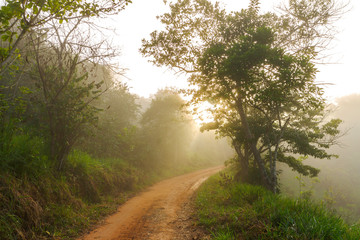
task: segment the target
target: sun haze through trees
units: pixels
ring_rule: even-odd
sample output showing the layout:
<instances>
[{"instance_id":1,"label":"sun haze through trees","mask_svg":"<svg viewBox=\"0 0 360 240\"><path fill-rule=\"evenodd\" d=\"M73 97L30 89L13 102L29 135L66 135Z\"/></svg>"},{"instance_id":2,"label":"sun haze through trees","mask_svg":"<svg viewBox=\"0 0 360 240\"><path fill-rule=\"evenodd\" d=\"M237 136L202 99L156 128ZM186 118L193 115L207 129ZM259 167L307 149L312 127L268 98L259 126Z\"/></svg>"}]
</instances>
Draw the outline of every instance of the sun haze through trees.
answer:
<instances>
[{"instance_id":1,"label":"sun haze through trees","mask_svg":"<svg viewBox=\"0 0 360 240\"><path fill-rule=\"evenodd\" d=\"M234 162L238 167L240 178L249 182L260 183L274 192L278 190L277 174L277 162L283 162L299 173L308 176L316 176L320 170L302 163L302 156L312 156L320 159L336 157L326 151L336 140L340 133L338 129L341 120L335 118L325 123L326 106L322 87L315 83L316 72L315 61L321 57L321 50L325 48L332 38L333 23L343 12L344 7L331 0L291 0L282 10L282 16L271 13L259 14L260 3L256 0L251 1L249 7L238 12L227 13L218 3L213 4L205 0L181 0L169 5L171 11L158 17L165 26L165 30L152 32L150 40L144 40L140 52L158 66L165 66L183 72L190 73L189 84L194 87L187 93L192 96L191 102L195 105L207 101L215 106L210 110L215 121L203 125L202 130L216 130L219 135L229 137L237 154Z\"/></svg>"}]
</instances>

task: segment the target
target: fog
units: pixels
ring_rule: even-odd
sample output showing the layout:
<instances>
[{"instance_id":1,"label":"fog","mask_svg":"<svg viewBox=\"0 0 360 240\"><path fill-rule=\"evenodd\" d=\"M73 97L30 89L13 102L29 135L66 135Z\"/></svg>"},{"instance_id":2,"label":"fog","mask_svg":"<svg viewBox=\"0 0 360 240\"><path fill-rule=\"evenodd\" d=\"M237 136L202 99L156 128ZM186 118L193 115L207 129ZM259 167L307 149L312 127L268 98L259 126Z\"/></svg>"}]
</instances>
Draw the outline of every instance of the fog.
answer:
<instances>
[{"instance_id":1,"label":"fog","mask_svg":"<svg viewBox=\"0 0 360 240\"><path fill-rule=\"evenodd\" d=\"M331 208L333 208L349 222L357 222L360 218L360 193L357 188L360 184L360 94L355 94L336 99L334 106L334 110L331 114L332 118L339 118L343 120L343 124L341 125L341 129L344 134L339 140L339 144L331 147L330 152L339 155L339 158L329 160L309 159L305 162L322 170L317 179L299 178L299 176L284 167L280 176L281 180L281 188L284 193L296 196L306 193L307 195L311 194L313 198L324 203Z\"/></svg>"},{"instance_id":2,"label":"fog","mask_svg":"<svg viewBox=\"0 0 360 240\"><path fill-rule=\"evenodd\" d=\"M198 157L204 161L210 162L214 164L223 164L227 160L233 157L235 153L231 147L227 139L223 138L219 139L216 139L216 135L213 131L205 132L200 132L198 128L197 130L192 143L191 144L191 149L194 155Z\"/></svg>"}]
</instances>

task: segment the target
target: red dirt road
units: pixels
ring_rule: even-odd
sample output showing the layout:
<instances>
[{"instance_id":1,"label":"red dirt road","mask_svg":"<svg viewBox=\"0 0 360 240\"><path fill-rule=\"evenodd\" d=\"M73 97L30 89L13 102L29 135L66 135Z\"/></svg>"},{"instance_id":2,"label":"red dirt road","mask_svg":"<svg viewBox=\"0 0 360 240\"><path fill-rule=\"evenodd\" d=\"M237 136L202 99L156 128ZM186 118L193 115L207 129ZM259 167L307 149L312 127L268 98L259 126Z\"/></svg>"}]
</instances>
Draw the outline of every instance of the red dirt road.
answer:
<instances>
[{"instance_id":1,"label":"red dirt road","mask_svg":"<svg viewBox=\"0 0 360 240\"><path fill-rule=\"evenodd\" d=\"M196 189L210 176L221 170L223 167L221 166L203 170L165 180L156 184L137 196L131 199L121 206L116 213L108 218L104 225L78 240L143 240L147 239L152 240L162 240L185 239L185 236L179 238L179 229L181 229L182 222L181 215L183 217L182 208L190 198Z\"/></svg>"}]
</instances>

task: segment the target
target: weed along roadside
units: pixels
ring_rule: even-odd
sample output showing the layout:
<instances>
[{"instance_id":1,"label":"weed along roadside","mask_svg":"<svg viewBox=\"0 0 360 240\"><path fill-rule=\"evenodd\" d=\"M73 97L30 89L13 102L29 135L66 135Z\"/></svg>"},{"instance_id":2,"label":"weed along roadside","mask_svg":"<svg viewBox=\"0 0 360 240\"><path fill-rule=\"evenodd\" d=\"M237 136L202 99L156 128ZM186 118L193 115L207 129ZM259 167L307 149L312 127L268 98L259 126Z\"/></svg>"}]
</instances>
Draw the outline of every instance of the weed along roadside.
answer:
<instances>
[{"instance_id":1,"label":"weed along roadside","mask_svg":"<svg viewBox=\"0 0 360 240\"><path fill-rule=\"evenodd\" d=\"M300 199L295 199L277 194L272 193L262 187L236 182L229 183L228 179L218 174L209 178L198 190L196 200L197 216L200 226L206 228L208 232L212 234L213 239L308 239L332 239L337 240L344 239L355 240L360 239L360 225L349 225L339 216L331 210L320 204L310 200Z\"/></svg>"},{"instance_id":2,"label":"weed along roadside","mask_svg":"<svg viewBox=\"0 0 360 240\"><path fill-rule=\"evenodd\" d=\"M117 160L118 164L114 165L111 160L101 161L81 152L75 152L70 155L66 173L54 176L51 172L42 173L37 176L28 176L16 177L9 174L2 174L0 178L1 194L0 239L72 239L107 215L113 213L119 204L123 203L137 188L139 172L124 162Z\"/></svg>"}]
</instances>

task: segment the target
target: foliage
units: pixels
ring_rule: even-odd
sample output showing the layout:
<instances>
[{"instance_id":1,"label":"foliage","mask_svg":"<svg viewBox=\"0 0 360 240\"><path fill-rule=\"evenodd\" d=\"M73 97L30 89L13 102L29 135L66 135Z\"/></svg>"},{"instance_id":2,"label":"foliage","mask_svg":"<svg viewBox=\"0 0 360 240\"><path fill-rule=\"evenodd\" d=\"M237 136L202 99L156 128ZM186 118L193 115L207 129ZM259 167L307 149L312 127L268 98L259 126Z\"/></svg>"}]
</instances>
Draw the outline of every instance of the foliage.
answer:
<instances>
[{"instance_id":1,"label":"foliage","mask_svg":"<svg viewBox=\"0 0 360 240\"><path fill-rule=\"evenodd\" d=\"M251 1L250 7L239 12L226 13L218 4L198 0L190 1L180 0L170 6L171 12L161 16L160 20L166 27L164 31L151 33L151 40L143 40L142 54L151 57L151 61L160 66L164 65L182 72L192 73L189 83L195 87L188 92L192 97L192 104L200 104L205 101L214 105L208 110L213 116L214 122L204 125L203 130L217 130L219 134L230 138L237 155L237 160L243 179L248 179L249 172L255 169L260 176L262 184L273 191L277 192L277 162L284 162L294 170L304 175L317 176L318 170L310 166L306 166L295 158L294 154L319 158L330 158L335 156L324 151L334 143L339 133L338 126L342 121L335 119L323 124L323 119L326 114L322 88L315 81L316 69L314 63L320 48L325 47L319 43L327 40L329 35L322 32L342 10L331 1L316 1L309 13L303 10L303 5L296 1L290 1L283 15L278 16L272 13L259 14L259 1ZM326 10L328 14L322 14Z\"/></svg>"},{"instance_id":2,"label":"foliage","mask_svg":"<svg viewBox=\"0 0 360 240\"><path fill-rule=\"evenodd\" d=\"M49 163L46 156L44 156L44 140L40 137L34 137L21 123L24 121L26 109L28 104L26 98L30 93L29 89L25 87L15 87L18 93L13 95L12 96L13 91L10 86L1 86L0 103L0 166L0 173L10 172L17 176L21 176L25 175L29 177L37 177L41 172L46 171L49 167Z\"/></svg>"},{"instance_id":3,"label":"foliage","mask_svg":"<svg viewBox=\"0 0 360 240\"><path fill-rule=\"evenodd\" d=\"M86 125L95 123L97 119L96 113L100 110L91 104L94 100L106 90L103 85L105 81L109 81L109 74L103 73L108 66L100 66L101 61L112 57L114 52L111 48L108 52L103 48L103 42L99 43L94 43L89 41L91 30L90 28L88 34L83 28L89 25L84 22L84 18L68 21L66 28L55 22L49 23L49 29L44 33L34 33L29 36L29 42L30 49L28 51L29 70L25 72L30 79L28 84L34 91L32 101L35 106L34 110L30 110L40 123L41 130L48 144L49 154L49 158L53 160L57 169L61 170L66 162L66 157L78 139L86 133ZM46 40L38 37L39 34L45 34L49 36ZM94 76L102 72L102 78Z\"/></svg>"},{"instance_id":4,"label":"foliage","mask_svg":"<svg viewBox=\"0 0 360 240\"><path fill-rule=\"evenodd\" d=\"M9 138L5 138L0 151L0 157L2 160L0 163L1 168L3 172L7 171L12 173L17 176L21 176L26 175L26 176L35 177L42 173L42 172L50 170L50 164L47 158L44 154L44 143L41 138L33 137L27 134L16 134Z\"/></svg>"},{"instance_id":5,"label":"foliage","mask_svg":"<svg viewBox=\"0 0 360 240\"><path fill-rule=\"evenodd\" d=\"M218 175L212 177L200 187L197 197L197 208L200 224L204 226L212 232L216 239L224 239L219 236L227 235L227 239L334 239L358 239L360 235L359 226L349 226L339 217L325 209L324 207L307 200L296 200L274 194L259 186L237 183L233 183L229 185L221 184L222 178Z\"/></svg>"},{"instance_id":6,"label":"foliage","mask_svg":"<svg viewBox=\"0 0 360 240\"><path fill-rule=\"evenodd\" d=\"M48 159L54 161L57 169L61 170L68 154L79 136L84 134L84 125L96 121L95 113L99 110L90 105L91 101L104 90L101 81L88 82L98 72L99 64L112 57L116 51L105 47L107 42L103 40L95 41L89 41L91 33L94 29L91 22L92 18L116 13L124 8L131 1L127 0L113 1L104 1L100 4L81 1L6 1L0 10L0 34L2 38L0 50L0 117L5 130L0 131L5 143L13 141L11 135L26 128L26 134L39 135L48 145ZM17 48L22 48L20 52Z\"/></svg>"},{"instance_id":7,"label":"foliage","mask_svg":"<svg viewBox=\"0 0 360 240\"><path fill-rule=\"evenodd\" d=\"M0 10L0 33L1 37L0 56L0 74L7 68L12 65L12 61L20 56L18 49L17 49L27 33L34 29L43 26L47 23L55 20L60 23L67 22L72 19L86 17L93 17L111 14L114 14L123 9L127 4L131 3L131 0L104 1L100 4L82 0L70 1L66 0L50 1L37 1L33 0L27 1L22 1L6 0Z\"/></svg>"},{"instance_id":8,"label":"foliage","mask_svg":"<svg viewBox=\"0 0 360 240\"><path fill-rule=\"evenodd\" d=\"M330 147L330 151L339 155L339 158L331 161L317 161L310 157L306 160L307 164L312 165L322 170L318 176L318 181L315 185L309 177L301 177L306 186L299 190L298 183L293 172L285 166L279 165L282 171L279 177L280 179L281 192L296 197L304 190L310 190L312 193L312 199L319 201L323 201L325 205L337 211L348 223L354 223L359 221L360 213L360 192L353 190L353 186L359 184L360 180L357 173L359 170L359 164L358 160L360 156L360 152L358 150L360 146L359 137L360 129L358 123L360 119L360 112L354 110L359 103L360 105L360 99L359 95L351 95L336 99L336 105L330 106L335 109L331 114L332 117L338 117L342 119L341 130L347 133L339 139L340 144Z\"/></svg>"},{"instance_id":9,"label":"foliage","mask_svg":"<svg viewBox=\"0 0 360 240\"><path fill-rule=\"evenodd\" d=\"M192 119L186 112L184 108L185 101L174 91L170 89L163 90L159 90L152 100L150 107L144 112L140 121L140 129L138 133L138 144L134 152L139 152L143 155L137 157L137 164L148 169L152 168L159 169L163 167L167 168L171 166L177 166L181 165L187 160L190 143L192 139Z\"/></svg>"},{"instance_id":10,"label":"foliage","mask_svg":"<svg viewBox=\"0 0 360 240\"><path fill-rule=\"evenodd\" d=\"M38 176L30 178L23 174L15 176L11 173L2 172L0 176L0 239L44 239L55 238L68 239L76 237L85 229L106 215L115 211L118 204L125 200L129 192L134 191L139 184L138 180L139 172L120 159L95 159L84 153L77 151L71 153L67 172L56 177L49 171L38 172ZM36 173L36 168L31 170Z\"/></svg>"},{"instance_id":11,"label":"foliage","mask_svg":"<svg viewBox=\"0 0 360 240\"><path fill-rule=\"evenodd\" d=\"M128 87L120 85L119 86L115 86L109 89L100 96L93 104L97 108L102 110L97 114L98 118L98 122L93 126L89 128L90 134L83 136L78 146L85 151L97 157L117 157L128 158L133 152L136 143L135 141L135 137L137 129L134 125L138 117L139 106L136 103L137 97L129 92Z\"/></svg>"}]
</instances>

